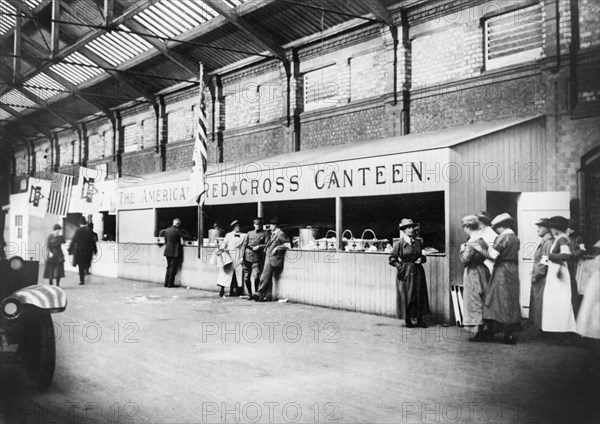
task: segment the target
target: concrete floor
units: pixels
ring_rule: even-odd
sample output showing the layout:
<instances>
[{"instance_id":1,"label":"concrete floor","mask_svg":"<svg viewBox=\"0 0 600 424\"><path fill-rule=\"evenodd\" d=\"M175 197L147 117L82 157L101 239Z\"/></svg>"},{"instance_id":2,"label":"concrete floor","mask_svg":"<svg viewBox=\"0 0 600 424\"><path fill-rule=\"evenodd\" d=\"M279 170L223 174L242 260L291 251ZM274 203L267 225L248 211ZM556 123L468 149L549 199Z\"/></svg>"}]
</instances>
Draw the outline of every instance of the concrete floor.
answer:
<instances>
[{"instance_id":1,"label":"concrete floor","mask_svg":"<svg viewBox=\"0 0 600 424\"><path fill-rule=\"evenodd\" d=\"M599 422L597 360L582 346L534 337L534 331L523 332L519 345L507 346L499 343L469 344L467 331L451 327L434 327L423 330L406 329L395 319L287 303L257 303L239 299L219 299L215 293L181 288L168 289L152 284L92 276L85 286L76 285L76 275L70 274L62 283L70 302L65 313L53 315L57 331L57 369L53 385L47 393L38 393L29 386L20 368L5 367L2 372L2 423L205 423L286 422L395 423L407 422L534 423L564 423Z\"/></svg>"}]
</instances>

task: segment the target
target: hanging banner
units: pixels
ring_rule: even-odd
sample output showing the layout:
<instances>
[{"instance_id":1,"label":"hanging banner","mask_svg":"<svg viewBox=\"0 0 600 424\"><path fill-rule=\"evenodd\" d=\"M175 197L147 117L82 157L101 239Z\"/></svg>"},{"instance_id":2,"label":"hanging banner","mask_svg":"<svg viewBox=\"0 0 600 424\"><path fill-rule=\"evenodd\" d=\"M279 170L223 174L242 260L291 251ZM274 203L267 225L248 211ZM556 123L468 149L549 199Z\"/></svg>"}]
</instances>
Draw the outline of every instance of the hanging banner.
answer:
<instances>
[{"instance_id":1,"label":"hanging banner","mask_svg":"<svg viewBox=\"0 0 600 424\"><path fill-rule=\"evenodd\" d=\"M29 216L45 217L47 211L50 194L51 181L31 178L29 185Z\"/></svg>"}]
</instances>

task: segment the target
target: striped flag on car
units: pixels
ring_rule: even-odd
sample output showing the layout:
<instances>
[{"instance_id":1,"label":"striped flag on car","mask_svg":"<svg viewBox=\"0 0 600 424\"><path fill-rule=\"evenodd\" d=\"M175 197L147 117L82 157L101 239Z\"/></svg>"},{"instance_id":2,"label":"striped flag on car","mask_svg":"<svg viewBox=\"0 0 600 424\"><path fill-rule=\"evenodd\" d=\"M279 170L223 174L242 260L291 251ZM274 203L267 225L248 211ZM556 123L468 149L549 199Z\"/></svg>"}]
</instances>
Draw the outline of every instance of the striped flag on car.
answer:
<instances>
[{"instance_id":1,"label":"striped flag on car","mask_svg":"<svg viewBox=\"0 0 600 424\"><path fill-rule=\"evenodd\" d=\"M73 177L69 175L57 173L53 173L48 202L48 208L47 213L62 216L66 216L68 211L71 197Z\"/></svg>"}]
</instances>

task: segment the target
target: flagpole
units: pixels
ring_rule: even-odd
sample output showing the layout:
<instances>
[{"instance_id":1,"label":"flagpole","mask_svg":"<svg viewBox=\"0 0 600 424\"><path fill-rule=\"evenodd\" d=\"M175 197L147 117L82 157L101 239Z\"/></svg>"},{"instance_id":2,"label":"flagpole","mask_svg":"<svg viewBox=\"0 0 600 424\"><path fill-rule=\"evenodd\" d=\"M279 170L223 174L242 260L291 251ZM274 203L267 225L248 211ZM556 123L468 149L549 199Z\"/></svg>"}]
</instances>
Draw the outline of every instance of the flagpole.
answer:
<instances>
[{"instance_id":1,"label":"flagpole","mask_svg":"<svg viewBox=\"0 0 600 424\"><path fill-rule=\"evenodd\" d=\"M201 196L199 196L197 200L198 204L197 209L197 221L198 243L198 250L197 255L199 259L202 259L203 233L204 234L203 203L201 200ZM203 92L204 88L203 71L203 66L202 62L199 62L199 103L198 113L200 114L204 113L203 106ZM204 168L202 172L205 172Z\"/></svg>"}]
</instances>

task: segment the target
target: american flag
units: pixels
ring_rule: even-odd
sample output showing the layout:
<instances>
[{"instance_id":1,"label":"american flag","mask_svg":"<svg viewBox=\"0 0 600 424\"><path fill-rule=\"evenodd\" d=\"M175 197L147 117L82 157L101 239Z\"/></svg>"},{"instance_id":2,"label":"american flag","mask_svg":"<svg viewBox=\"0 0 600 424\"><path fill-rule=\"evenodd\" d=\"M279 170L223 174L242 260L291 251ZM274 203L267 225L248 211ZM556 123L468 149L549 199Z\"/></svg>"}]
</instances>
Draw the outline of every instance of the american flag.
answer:
<instances>
[{"instance_id":1,"label":"american flag","mask_svg":"<svg viewBox=\"0 0 600 424\"><path fill-rule=\"evenodd\" d=\"M53 173L49 196L47 213L63 216L66 216L68 211L71 197L73 178L72 176L58 173Z\"/></svg>"},{"instance_id":2,"label":"american flag","mask_svg":"<svg viewBox=\"0 0 600 424\"><path fill-rule=\"evenodd\" d=\"M190 194L192 199L196 200L199 205L203 206L205 202L205 195L204 182L207 165L208 154L207 151L207 125L206 108L204 92L203 75L203 67L200 63L200 101L198 115L198 131L197 129L193 155L193 163L190 181Z\"/></svg>"}]
</instances>

